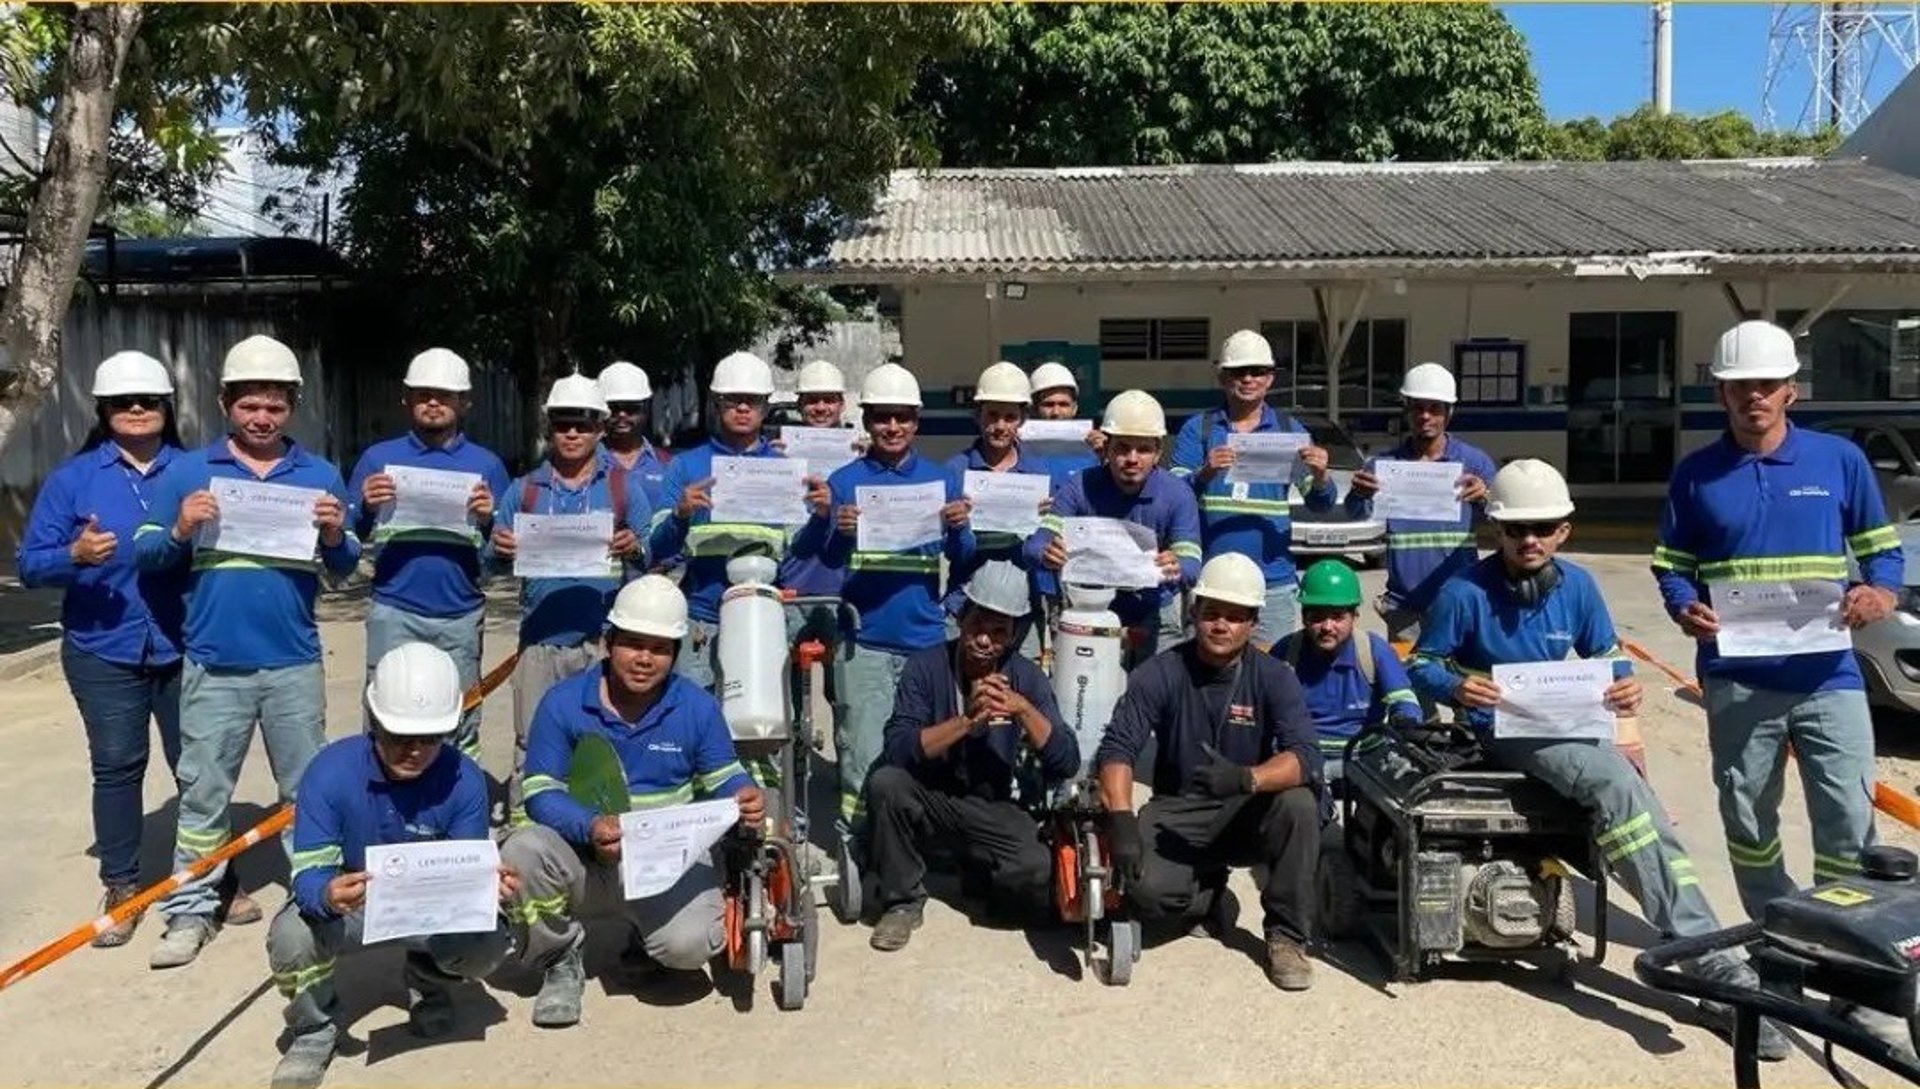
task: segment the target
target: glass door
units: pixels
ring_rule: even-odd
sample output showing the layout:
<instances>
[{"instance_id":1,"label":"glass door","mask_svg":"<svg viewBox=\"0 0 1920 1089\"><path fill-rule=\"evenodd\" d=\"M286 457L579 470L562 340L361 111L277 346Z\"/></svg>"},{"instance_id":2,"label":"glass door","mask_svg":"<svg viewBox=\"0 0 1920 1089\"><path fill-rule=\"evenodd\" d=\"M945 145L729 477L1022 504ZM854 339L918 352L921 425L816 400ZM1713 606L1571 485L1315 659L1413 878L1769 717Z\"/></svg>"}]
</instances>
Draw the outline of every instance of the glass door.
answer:
<instances>
[{"instance_id":1,"label":"glass door","mask_svg":"<svg viewBox=\"0 0 1920 1089\"><path fill-rule=\"evenodd\" d=\"M1592 485L1655 484L1666 481L1673 469L1678 411L1675 400L1677 317L1672 311L1574 313L1569 316L1568 483Z\"/></svg>"}]
</instances>

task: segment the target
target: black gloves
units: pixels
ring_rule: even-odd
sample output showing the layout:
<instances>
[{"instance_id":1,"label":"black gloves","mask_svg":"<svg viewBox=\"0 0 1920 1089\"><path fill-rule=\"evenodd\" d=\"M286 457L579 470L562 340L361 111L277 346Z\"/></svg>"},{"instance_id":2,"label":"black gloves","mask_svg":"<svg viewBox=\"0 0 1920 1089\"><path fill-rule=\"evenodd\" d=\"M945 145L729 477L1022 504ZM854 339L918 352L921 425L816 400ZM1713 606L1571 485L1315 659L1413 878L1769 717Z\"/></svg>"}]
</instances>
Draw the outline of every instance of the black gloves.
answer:
<instances>
[{"instance_id":1,"label":"black gloves","mask_svg":"<svg viewBox=\"0 0 1920 1089\"><path fill-rule=\"evenodd\" d=\"M1137 815L1129 810L1111 810L1106 813L1105 828L1113 871L1128 884L1138 883L1144 870L1144 848Z\"/></svg>"},{"instance_id":2,"label":"black gloves","mask_svg":"<svg viewBox=\"0 0 1920 1089\"><path fill-rule=\"evenodd\" d=\"M1195 769L1187 785L1189 792L1217 799L1225 799L1252 793L1254 788L1253 768L1227 761L1210 743L1203 746L1209 761Z\"/></svg>"}]
</instances>

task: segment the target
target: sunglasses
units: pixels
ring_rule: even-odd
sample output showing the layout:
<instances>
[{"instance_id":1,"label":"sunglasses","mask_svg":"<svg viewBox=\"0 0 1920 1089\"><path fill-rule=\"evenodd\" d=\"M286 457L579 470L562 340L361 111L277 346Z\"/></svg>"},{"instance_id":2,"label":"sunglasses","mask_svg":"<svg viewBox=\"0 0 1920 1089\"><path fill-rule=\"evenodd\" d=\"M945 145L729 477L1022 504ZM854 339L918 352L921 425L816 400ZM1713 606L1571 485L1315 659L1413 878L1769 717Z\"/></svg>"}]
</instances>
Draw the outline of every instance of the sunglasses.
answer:
<instances>
[{"instance_id":1,"label":"sunglasses","mask_svg":"<svg viewBox=\"0 0 1920 1089\"><path fill-rule=\"evenodd\" d=\"M394 734L376 727L374 734L376 741L391 748L405 750L418 748L422 749L436 747L448 741L451 735L446 733L423 735L404 735Z\"/></svg>"},{"instance_id":2,"label":"sunglasses","mask_svg":"<svg viewBox=\"0 0 1920 1089\"><path fill-rule=\"evenodd\" d=\"M596 417L588 416L569 416L565 417L551 417L548 424L555 434L572 432L589 433L599 429L600 423Z\"/></svg>"},{"instance_id":3,"label":"sunglasses","mask_svg":"<svg viewBox=\"0 0 1920 1089\"><path fill-rule=\"evenodd\" d=\"M1274 376L1277 368L1269 367L1242 367L1231 369L1228 373L1235 380L1250 378L1254 379Z\"/></svg>"},{"instance_id":4,"label":"sunglasses","mask_svg":"<svg viewBox=\"0 0 1920 1089\"><path fill-rule=\"evenodd\" d=\"M916 422L919 413L910 409L869 409L866 414L873 423L906 424Z\"/></svg>"},{"instance_id":5,"label":"sunglasses","mask_svg":"<svg viewBox=\"0 0 1920 1089\"><path fill-rule=\"evenodd\" d=\"M1545 539L1554 535L1563 523L1547 521L1548 522L1500 522L1501 533L1507 538L1513 540L1523 540L1529 537Z\"/></svg>"},{"instance_id":6,"label":"sunglasses","mask_svg":"<svg viewBox=\"0 0 1920 1089\"><path fill-rule=\"evenodd\" d=\"M645 410L645 402L609 402L610 414L619 415L637 415Z\"/></svg>"},{"instance_id":7,"label":"sunglasses","mask_svg":"<svg viewBox=\"0 0 1920 1089\"><path fill-rule=\"evenodd\" d=\"M125 395L107 398L103 401L108 409L115 412L135 410L157 410L163 407L166 399L160 395Z\"/></svg>"}]
</instances>

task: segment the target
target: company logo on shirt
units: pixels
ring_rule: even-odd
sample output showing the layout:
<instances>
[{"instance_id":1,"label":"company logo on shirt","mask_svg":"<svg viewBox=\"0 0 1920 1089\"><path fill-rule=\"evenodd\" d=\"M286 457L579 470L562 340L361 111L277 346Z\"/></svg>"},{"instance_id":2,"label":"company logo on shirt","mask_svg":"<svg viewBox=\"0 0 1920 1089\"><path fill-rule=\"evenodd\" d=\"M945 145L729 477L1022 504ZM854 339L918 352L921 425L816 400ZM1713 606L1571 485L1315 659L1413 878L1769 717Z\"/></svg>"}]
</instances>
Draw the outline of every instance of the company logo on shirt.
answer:
<instances>
[{"instance_id":1,"label":"company logo on shirt","mask_svg":"<svg viewBox=\"0 0 1920 1089\"><path fill-rule=\"evenodd\" d=\"M669 741L651 741L646 745L647 751L656 752L678 754L682 752L682 748L677 742Z\"/></svg>"},{"instance_id":2,"label":"company logo on shirt","mask_svg":"<svg viewBox=\"0 0 1920 1089\"><path fill-rule=\"evenodd\" d=\"M1817 484L1808 484L1795 487L1789 490L1788 495L1792 497L1812 497L1831 498L1831 493L1824 486Z\"/></svg>"},{"instance_id":3,"label":"company logo on shirt","mask_svg":"<svg viewBox=\"0 0 1920 1089\"><path fill-rule=\"evenodd\" d=\"M417 841L436 840L445 838L445 832L442 828L428 824L408 823L404 827L407 834L410 838Z\"/></svg>"},{"instance_id":4,"label":"company logo on shirt","mask_svg":"<svg viewBox=\"0 0 1920 1089\"><path fill-rule=\"evenodd\" d=\"M1251 728L1254 724L1254 709L1252 705L1244 704L1229 704L1227 711L1227 724L1234 727Z\"/></svg>"},{"instance_id":5,"label":"company logo on shirt","mask_svg":"<svg viewBox=\"0 0 1920 1089\"><path fill-rule=\"evenodd\" d=\"M1550 642L1567 643L1572 643L1573 637L1570 633L1563 631L1550 631L1543 636Z\"/></svg>"}]
</instances>

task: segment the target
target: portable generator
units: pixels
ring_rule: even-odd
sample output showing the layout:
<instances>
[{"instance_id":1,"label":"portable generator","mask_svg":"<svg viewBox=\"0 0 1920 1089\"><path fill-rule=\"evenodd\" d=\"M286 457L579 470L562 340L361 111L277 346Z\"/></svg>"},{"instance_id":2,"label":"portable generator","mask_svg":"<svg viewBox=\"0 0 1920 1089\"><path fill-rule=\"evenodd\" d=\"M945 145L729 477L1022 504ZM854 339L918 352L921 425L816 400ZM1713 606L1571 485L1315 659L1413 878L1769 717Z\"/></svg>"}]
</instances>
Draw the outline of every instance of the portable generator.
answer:
<instances>
[{"instance_id":1,"label":"portable generator","mask_svg":"<svg viewBox=\"0 0 1920 1089\"><path fill-rule=\"evenodd\" d=\"M1595 961L1605 958L1607 881L1587 810L1525 774L1484 767L1474 736L1458 725L1379 726L1365 728L1345 747L1339 826L1320 858L1315 891L1321 932L1328 938L1365 936L1384 954L1397 980L1417 981L1448 959L1520 959L1557 951L1562 968L1574 962L1576 907L1571 872L1588 875L1595 887Z\"/></svg>"}]
</instances>

